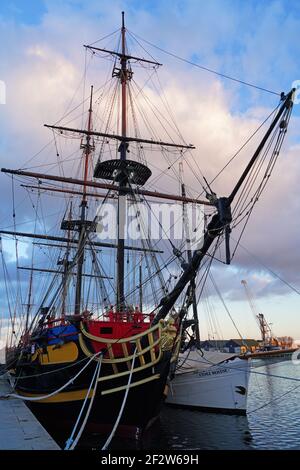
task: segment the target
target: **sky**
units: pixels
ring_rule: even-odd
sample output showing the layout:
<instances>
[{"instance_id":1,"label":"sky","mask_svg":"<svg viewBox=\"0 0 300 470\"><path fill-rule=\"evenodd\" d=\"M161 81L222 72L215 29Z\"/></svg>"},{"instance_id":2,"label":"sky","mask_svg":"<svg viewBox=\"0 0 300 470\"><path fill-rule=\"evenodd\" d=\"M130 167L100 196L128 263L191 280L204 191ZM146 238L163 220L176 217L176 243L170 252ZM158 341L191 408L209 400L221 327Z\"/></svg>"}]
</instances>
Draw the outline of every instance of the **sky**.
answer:
<instances>
[{"instance_id":1,"label":"sky","mask_svg":"<svg viewBox=\"0 0 300 470\"><path fill-rule=\"evenodd\" d=\"M121 11L125 10L127 27L137 35L162 49L193 62L278 93L290 91L293 81L300 80L300 3L296 0L245 1L239 0L212 0L208 2L192 0L133 1L103 0L27 0L0 0L0 78L6 89L6 104L0 104L1 139L0 144L1 167L18 168L45 163L52 156L46 151L32 158L49 140L49 132L42 126L46 122L55 122L68 107L82 81L84 62L83 44L89 44L119 28ZM287 138L269 184L254 212L242 242L247 251L241 247L230 266L214 266L213 273L232 316L245 337L258 337L259 333L241 284L241 279L246 279L253 295L257 310L264 313L277 336L289 335L300 339L299 295L270 272L268 267L300 292L300 200L298 191L300 171L300 104L295 104ZM195 158L209 181L251 134L278 103L276 95L221 78L192 66L143 43L152 56L164 64L161 71L164 92L172 106L176 121L187 141L196 144ZM246 164L249 153L243 152L242 157L217 180L213 189L220 195L226 194ZM2 202L0 209L0 228L12 224L10 179L1 174L0 194ZM224 308L215 297L211 301L224 338L238 336ZM204 305L200 317L200 327L206 336L208 331L207 311ZM197 181L190 176L189 184L195 188ZM2 280L0 287L2 299L5 287ZM29 220L30 216L27 210L21 215ZM18 194L18 204L22 203L22 195ZM7 256L11 251L6 243ZM55 213L55 206L47 208Z\"/></svg>"}]
</instances>

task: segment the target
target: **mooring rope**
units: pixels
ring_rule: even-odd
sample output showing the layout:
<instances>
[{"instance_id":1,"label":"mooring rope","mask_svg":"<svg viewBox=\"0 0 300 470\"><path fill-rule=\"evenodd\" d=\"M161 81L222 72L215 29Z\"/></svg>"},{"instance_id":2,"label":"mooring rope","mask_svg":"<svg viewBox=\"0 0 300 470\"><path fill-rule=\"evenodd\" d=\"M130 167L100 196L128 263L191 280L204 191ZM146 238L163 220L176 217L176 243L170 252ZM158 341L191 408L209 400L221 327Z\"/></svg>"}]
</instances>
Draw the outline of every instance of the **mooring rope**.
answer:
<instances>
[{"instance_id":1,"label":"mooring rope","mask_svg":"<svg viewBox=\"0 0 300 470\"><path fill-rule=\"evenodd\" d=\"M96 393L98 382L99 377L101 369L103 355L97 363L94 374L92 378L91 382L81 409L76 422L74 426L71 434L69 438L67 439L65 449L63 450L73 450L76 446L85 428L87 420L88 420L90 413L94 400ZM93 392L86 415L80 428L75 439L73 439L74 435L79 423L84 409L91 390L93 385Z\"/></svg>"},{"instance_id":2,"label":"mooring rope","mask_svg":"<svg viewBox=\"0 0 300 470\"><path fill-rule=\"evenodd\" d=\"M133 372L136 355L137 349L137 347L136 347L133 355L131 368L126 389L121 407L119 413L119 414L116 420L113 428L110 435L109 436L106 441L101 450L106 450L109 445L115 433L118 426L123 413L124 409L127 399L129 390L131 383Z\"/></svg>"},{"instance_id":3,"label":"mooring rope","mask_svg":"<svg viewBox=\"0 0 300 470\"><path fill-rule=\"evenodd\" d=\"M76 380L76 379L86 368L94 358L103 352L99 350L99 352L93 355L89 360L76 375L71 378L68 382L53 392L49 394L37 397L28 397L21 395L12 393L1 395L0 394L0 399L7 398L17 398L26 401L30 401L32 402L41 400L49 398L57 394L61 391L63 390Z\"/></svg>"}]
</instances>

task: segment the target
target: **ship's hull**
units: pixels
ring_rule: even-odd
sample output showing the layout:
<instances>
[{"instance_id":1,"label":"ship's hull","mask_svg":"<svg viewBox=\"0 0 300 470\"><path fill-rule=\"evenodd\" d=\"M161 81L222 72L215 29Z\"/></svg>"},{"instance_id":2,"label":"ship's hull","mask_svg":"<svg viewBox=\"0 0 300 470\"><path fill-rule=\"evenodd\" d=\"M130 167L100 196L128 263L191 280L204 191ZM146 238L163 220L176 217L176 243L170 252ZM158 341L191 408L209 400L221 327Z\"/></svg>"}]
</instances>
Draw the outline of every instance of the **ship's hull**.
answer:
<instances>
[{"instance_id":1,"label":"ship's hull","mask_svg":"<svg viewBox=\"0 0 300 470\"><path fill-rule=\"evenodd\" d=\"M117 431L117 435L121 435L130 438L139 438L144 430L148 428L159 414L164 398L164 391L169 369L169 358L165 357L152 371L140 373L135 377L133 381L141 381L155 375L160 375L157 379L130 389ZM62 392L50 398L33 402L27 401L26 403L41 422L52 433L65 431L67 440L76 421L88 391L88 376L92 377L92 368L90 374L86 373L84 380L76 380L77 386L69 387ZM98 384L93 404L85 430L89 432L103 433L110 432L120 412L125 392L124 388L127 384L128 376L124 379L110 380ZM31 384L27 382L27 386L21 385L17 387L17 392L21 395L28 397L43 396L58 388L59 381L55 383L55 388L45 381L43 387L37 385L38 377ZM124 387L121 391L103 395L102 392L117 387ZM84 417L88 406L89 398L82 416ZM65 374L65 382L72 377ZM51 382L56 380L53 373ZM100 376L105 377L106 370Z\"/></svg>"},{"instance_id":2,"label":"ship's hull","mask_svg":"<svg viewBox=\"0 0 300 470\"><path fill-rule=\"evenodd\" d=\"M298 350L295 348L288 349L284 349L264 351L257 351L248 355L248 358L251 359L253 367L258 367L263 365L276 363L291 360L293 353Z\"/></svg>"},{"instance_id":3,"label":"ship's hull","mask_svg":"<svg viewBox=\"0 0 300 470\"><path fill-rule=\"evenodd\" d=\"M170 388L166 402L169 405L199 409L204 411L234 414L246 414L248 384L250 371L248 361L237 358L236 359L212 366L203 370L196 369L175 375L174 379L170 382Z\"/></svg>"},{"instance_id":4,"label":"ship's hull","mask_svg":"<svg viewBox=\"0 0 300 470\"><path fill-rule=\"evenodd\" d=\"M139 439L142 435L143 431L150 427L159 414L164 395L163 394L166 380L165 373L154 384L141 386L134 389L130 390L122 416L116 432L116 436L125 437L131 439ZM50 433L54 435L58 432L60 437L65 433L65 440L69 437L79 414L83 403L83 399L77 400L75 398L78 392L74 392L73 396L66 397L65 401L59 402L44 403L34 402L27 402L29 407L39 420L47 429ZM90 433L95 433L108 436L111 431L120 411L124 396L124 391L105 396L101 396L101 391L97 391L91 411L85 428L85 432ZM84 396L84 392L79 394ZM83 414L84 417L86 410Z\"/></svg>"},{"instance_id":5,"label":"ship's hull","mask_svg":"<svg viewBox=\"0 0 300 470\"><path fill-rule=\"evenodd\" d=\"M148 330L131 337L134 344L122 339L117 341L118 350L114 345L110 350L107 344L102 355L101 344L87 337L83 340L82 335L72 337L70 341L62 345L56 342L38 349L37 352L24 354L16 361L15 374L16 381L15 388L18 394L24 397L31 410L54 437L57 431L60 437L65 434L65 441L69 437L80 413L85 399L86 403L77 430L85 418L90 400L94 400L88 415L85 432L110 433L120 414L117 434L131 438L139 438L157 417L165 397L164 393L169 371L172 350L161 350L160 345L160 327L154 331ZM93 381L99 360L101 364L96 387ZM114 352L120 353L121 340L126 351L125 356L114 356ZM127 388L128 392L123 411L121 411ZM30 400L38 397L38 400ZM133 359L135 353L137 358Z\"/></svg>"}]
</instances>

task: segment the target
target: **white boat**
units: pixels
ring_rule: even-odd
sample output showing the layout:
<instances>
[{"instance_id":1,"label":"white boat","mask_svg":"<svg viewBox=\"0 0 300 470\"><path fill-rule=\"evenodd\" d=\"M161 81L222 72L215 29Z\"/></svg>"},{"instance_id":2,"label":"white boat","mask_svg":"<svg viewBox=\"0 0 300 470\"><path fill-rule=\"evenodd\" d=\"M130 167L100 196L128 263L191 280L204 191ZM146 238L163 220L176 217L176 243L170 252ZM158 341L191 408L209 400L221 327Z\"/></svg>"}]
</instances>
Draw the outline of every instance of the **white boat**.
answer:
<instances>
[{"instance_id":1,"label":"white boat","mask_svg":"<svg viewBox=\"0 0 300 470\"><path fill-rule=\"evenodd\" d=\"M248 387L250 372L250 361L232 354L215 351L204 351L202 356L199 350L195 350L180 354L176 372L174 377L169 384L169 390L166 403L170 405L199 409L206 411L218 412L236 414L246 414Z\"/></svg>"}]
</instances>

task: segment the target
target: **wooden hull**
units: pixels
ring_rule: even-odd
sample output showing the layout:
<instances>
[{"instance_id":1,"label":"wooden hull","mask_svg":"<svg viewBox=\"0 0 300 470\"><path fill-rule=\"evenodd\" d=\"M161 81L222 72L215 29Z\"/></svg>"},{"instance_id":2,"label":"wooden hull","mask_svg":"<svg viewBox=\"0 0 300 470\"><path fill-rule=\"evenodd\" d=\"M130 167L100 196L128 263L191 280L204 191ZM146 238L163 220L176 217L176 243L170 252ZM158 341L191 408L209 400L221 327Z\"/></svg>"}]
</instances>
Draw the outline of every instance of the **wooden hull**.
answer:
<instances>
[{"instance_id":1,"label":"wooden hull","mask_svg":"<svg viewBox=\"0 0 300 470\"><path fill-rule=\"evenodd\" d=\"M53 436L64 434L65 440L69 438L88 392L98 362L87 357L87 350L83 348L82 339L72 340L60 346L56 344L42 348L37 351L25 354L18 360L15 368L16 390L22 397L47 397L36 401L25 401L40 421ZM171 357L171 351L158 351L155 345L141 355L136 357L128 395L118 428L118 433L130 438L139 438L144 430L148 428L159 414L161 406L164 400L164 391L168 376ZM119 415L128 383L133 351L133 346L126 361L120 363L110 362L110 358L102 361L94 400L84 432L108 433L109 434ZM56 391L62 387L78 374L86 364L88 364L78 377L64 389L50 397L46 396ZM89 402L94 393L94 387L89 392L86 405L81 418L84 419ZM94 354L92 341L86 340L84 345ZM105 353L103 358L107 358L109 354Z\"/></svg>"},{"instance_id":2,"label":"wooden hull","mask_svg":"<svg viewBox=\"0 0 300 470\"><path fill-rule=\"evenodd\" d=\"M131 439L140 439L143 433L155 420L158 417L164 397L163 393L165 385L166 378L165 373L154 383L134 388L129 392L125 407L115 436ZM83 400L66 401L60 402L43 403L35 402L27 402L27 404L38 419L55 438L56 434L60 437L64 435L65 441L70 436L82 406ZM115 423L121 408L124 396L124 391L108 395L102 396L100 389L96 394L89 418L85 429L85 433L96 433L107 437L110 433Z\"/></svg>"}]
</instances>

